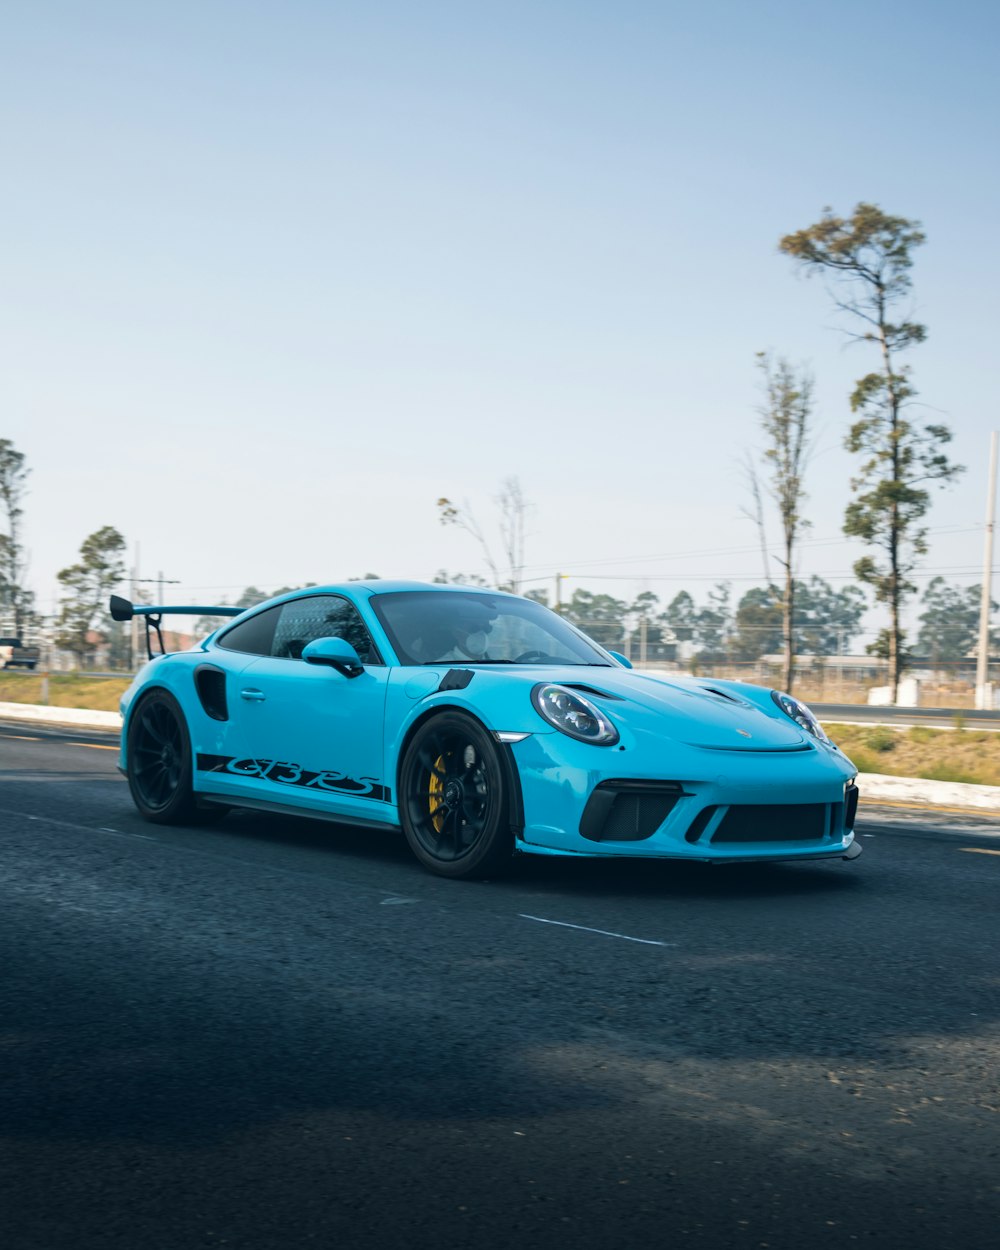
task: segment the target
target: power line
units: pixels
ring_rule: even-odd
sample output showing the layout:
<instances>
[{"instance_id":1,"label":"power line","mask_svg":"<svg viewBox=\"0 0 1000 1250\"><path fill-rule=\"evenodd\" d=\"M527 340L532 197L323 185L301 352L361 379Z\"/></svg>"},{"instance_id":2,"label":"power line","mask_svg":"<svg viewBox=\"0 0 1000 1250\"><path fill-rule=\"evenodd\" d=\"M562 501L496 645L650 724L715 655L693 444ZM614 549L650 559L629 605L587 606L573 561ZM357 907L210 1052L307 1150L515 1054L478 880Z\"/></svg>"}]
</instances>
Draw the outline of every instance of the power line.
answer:
<instances>
[{"instance_id":1,"label":"power line","mask_svg":"<svg viewBox=\"0 0 1000 1250\"><path fill-rule=\"evenodd\" d=\"M616 556L593 559L575 560L561 558L551 561L522 566L527 571L538 569L549 569L554 565L561 568L567 567L588 568L596 565L617 564L621 565L647 560L664 560L697 558L715 555L736 555L760 552L759 543L742 546L731 546L632 556ZM841 536L805 539L796 544L797 548L839 545L847 545L857 541ZM928 534L946 535L982 531L983 526L955 526L930 527Z\"/></svg>"}]
</instances>

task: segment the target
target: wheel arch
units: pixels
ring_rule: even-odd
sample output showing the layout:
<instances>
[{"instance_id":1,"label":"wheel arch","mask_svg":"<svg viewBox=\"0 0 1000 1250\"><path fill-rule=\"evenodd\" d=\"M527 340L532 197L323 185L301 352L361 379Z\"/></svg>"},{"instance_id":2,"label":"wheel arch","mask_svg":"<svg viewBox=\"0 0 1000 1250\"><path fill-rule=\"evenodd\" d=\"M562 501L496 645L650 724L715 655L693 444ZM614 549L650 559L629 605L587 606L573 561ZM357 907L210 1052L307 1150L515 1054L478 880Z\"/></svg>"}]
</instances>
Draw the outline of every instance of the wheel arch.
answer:
<instances>
[{"instance_id":1,"label":"wheel arch","mask_svg":"<svg viewBox=\"0 0 1000 1250\"><path fill-rule=\"evenodd\" d=\"M522 789L519 772L510 744L498 741L495 733L485 725L481 718L467 707L457 703L440 702L422 711L409 725L398 750L394 768L394 782L397 807L401 799L400 776L403 762L413 737L424 724L441 714L456 713L466 716L475 721L493 743L509 797L508 817L516 840L520 839L525 824Z\"/></svg>"},{"instance_id":2,"label":"wheel arch","mask_svg":"<svg viewBox=\"0 0 1000 1250\"><path fill-rule=\"evenodd\" d=\"M164 693L170 696L177 705L184 719L185 727L190 736L190 727L187 722L187 717L182 704L175 691L165 684L158 681L143 686L130 701L123 717L120 739L120 767L127 767L128 745L129 730L136 711L150 694L157 693Z\"/></svg>"}]
</instances>

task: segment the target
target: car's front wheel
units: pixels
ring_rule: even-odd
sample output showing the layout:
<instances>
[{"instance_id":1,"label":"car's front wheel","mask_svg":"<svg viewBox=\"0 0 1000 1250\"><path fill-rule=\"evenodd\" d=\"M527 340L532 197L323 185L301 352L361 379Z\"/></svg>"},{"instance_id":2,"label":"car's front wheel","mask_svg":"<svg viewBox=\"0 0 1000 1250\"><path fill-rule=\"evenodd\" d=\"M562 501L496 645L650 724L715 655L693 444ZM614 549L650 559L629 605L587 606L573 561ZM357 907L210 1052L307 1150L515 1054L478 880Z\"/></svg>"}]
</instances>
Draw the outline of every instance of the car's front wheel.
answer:
<instances>
[{"instance_id":1,"label":"car's front wheel","mask_svg":"<svg viewBox=\"0 0 1000 1250\"><path fill-rule=\"evenodd\" d=\"M200 818L192 785L192 756L189 735L182 711L174 697L165 690L154 689L142 697L130 720L126 744L127 779L135 805L144 819L161 824L180 824Z\"/></svg>"},{"instance_id":2,"label":"car's front wheel","mask_svg":"<svg viewBox=\"0 0 1000 1250\"><path fill-rule=\"evenodd\" d=\"M491 875L504 868L512 859L514 842L510 821L510 797L496 746L479 722L460 711L438 713L418 728L405 753L399 776L399 807L402 826L409 845L420 862L436 874L455 879Z\"/></svg>"}]
</instances>

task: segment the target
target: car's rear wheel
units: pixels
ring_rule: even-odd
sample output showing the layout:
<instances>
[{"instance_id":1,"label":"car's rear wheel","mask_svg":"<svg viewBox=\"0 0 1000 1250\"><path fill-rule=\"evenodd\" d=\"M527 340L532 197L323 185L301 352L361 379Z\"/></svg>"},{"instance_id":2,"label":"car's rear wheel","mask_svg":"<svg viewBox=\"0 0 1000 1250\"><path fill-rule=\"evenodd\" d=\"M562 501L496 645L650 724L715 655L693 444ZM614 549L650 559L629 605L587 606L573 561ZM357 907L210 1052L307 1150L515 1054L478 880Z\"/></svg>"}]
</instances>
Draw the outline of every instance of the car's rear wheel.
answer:
<instances>
[{"instance_id":1,"label":"car's rear wheel","mask_svg":"<svg viewBox=\"0 0 1000 1250\"><path fill-rule=\"evenodd\" d=\"M504 868L513 856L514 840L510 822L510 797L497 749L489 734L475 719L462 712L442 712L421 724L405 752L399 778L399 806L402 826L409 845L420 862L436 874L455 879L491 875Z\"/></svg>"},{"instance_id":2,"label":"car's rear wheel","mask_svg":"<svg viewBox=\"0 0 1000 1250\"><path fill-rule=\"evenodd\" d=\"M174 697L165 690L155 689L144 695L130 719L126 745L127 777L133 800L141 815L153 823L178 824L215 818L225 813L223 808L200 810L192 788L192 755L189 735L182 711Z\"/></svg>"}]
</instances>

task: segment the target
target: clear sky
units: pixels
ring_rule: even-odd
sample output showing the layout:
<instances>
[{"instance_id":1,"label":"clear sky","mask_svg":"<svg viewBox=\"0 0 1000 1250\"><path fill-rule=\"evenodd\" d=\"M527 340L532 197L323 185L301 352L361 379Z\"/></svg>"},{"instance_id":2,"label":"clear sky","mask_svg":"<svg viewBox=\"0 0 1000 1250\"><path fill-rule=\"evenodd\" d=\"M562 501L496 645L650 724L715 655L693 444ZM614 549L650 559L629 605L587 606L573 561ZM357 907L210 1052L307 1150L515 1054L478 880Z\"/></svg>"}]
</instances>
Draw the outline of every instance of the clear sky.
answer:
<instances>
[{"instance_id":1,"label":"clear sky","mask_svg":"<svg viewBox=\"0 0 1000 1250\"><path fill-rule=\"evenodd\" d=\"M760 442L754 353L766 348L810 365L817 377L817 449L807 482L813 526L799 568L843 585L860 550L839 537L852 464L842 447L852 380L877 364L865 347L847 348L821 281L802 279L776 248L780 236L865 200L923 223L928 238L913 267L915 311L930 337L908 356L927 416L952 425L954 458L969 467L959 484L935 496L925 574L980 581L989 431L1000 426L997 378L998 5L917 0L590 3L584 0L484 3L199 0L69 3L11 0L1 42L0 432L28 456L32 473L26 520L32 583L48 611L57 574L92 530L112 524L141 549L142 575L177 579L167 599L210 601L242 589L377 574L420 578L483 567L473 540L438 523L436 498L466 500L489 530L502 478L517 474L532 505L526 563L541 586L561 569L575 585L624 597L648 588L667 600L684 587L701 600L715 580L732 580L736 596L763 577L738 460Z\"/></svg>"}]
</instances>

